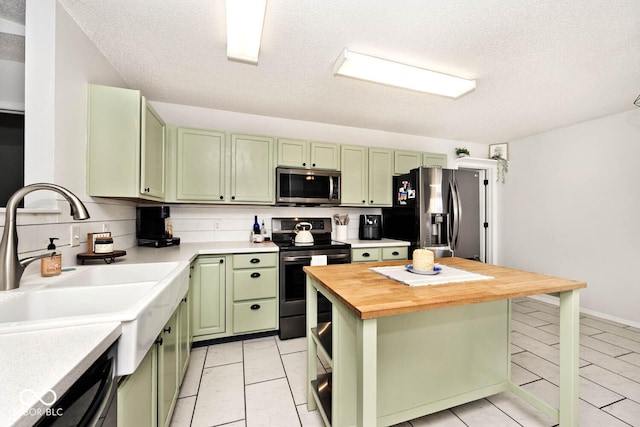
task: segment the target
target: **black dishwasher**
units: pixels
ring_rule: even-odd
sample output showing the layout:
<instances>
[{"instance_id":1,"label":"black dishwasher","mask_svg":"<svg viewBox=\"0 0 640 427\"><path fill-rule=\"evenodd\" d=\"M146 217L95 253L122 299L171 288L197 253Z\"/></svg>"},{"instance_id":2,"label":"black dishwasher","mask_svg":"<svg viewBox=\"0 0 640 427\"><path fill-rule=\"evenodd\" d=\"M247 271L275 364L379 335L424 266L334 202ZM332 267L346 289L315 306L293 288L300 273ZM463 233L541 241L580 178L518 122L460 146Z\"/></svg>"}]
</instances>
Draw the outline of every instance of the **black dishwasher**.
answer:
<instances>
[{"instance_id":1,"label":"black dishwasher","mask_svg":"<svg viewBox=\"0 0 640 427\"><path fill-rule=\"evenodd\" d=\"M46 409L45 414L33 425L38 426L50 426L111 427L117 427L117 379L115 375L117 342L101 355L92 365L56 402Z\"/></svg>"}]
</instances>

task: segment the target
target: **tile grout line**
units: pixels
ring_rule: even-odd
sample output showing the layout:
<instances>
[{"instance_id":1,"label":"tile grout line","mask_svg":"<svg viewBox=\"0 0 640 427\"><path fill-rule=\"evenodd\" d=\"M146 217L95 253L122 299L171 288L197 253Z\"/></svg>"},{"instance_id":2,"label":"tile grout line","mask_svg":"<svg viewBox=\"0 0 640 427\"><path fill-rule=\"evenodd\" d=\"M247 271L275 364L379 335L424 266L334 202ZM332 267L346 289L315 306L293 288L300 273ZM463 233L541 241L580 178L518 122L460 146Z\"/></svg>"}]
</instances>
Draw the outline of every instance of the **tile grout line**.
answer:
<instances>
[{"instance_id":1,"label":"tile grout line","mask_svg":"<svg viewBox=\"0 0 640 427\"><path fill-rule=\"evenodd\" d=\"M286 369L284 362L282 358L283 354L282 354L276 340L276 347L278 351L278 355L283 369L289 390L292 401L296 415L298 419L299 425L302 426L302 421L293 395L293 391L287 374ZM287 354L302 353L302 351L297 352L292 352ZM305 387L306 385L306 379L305 381Z\"/></svg>"}]
</instances>

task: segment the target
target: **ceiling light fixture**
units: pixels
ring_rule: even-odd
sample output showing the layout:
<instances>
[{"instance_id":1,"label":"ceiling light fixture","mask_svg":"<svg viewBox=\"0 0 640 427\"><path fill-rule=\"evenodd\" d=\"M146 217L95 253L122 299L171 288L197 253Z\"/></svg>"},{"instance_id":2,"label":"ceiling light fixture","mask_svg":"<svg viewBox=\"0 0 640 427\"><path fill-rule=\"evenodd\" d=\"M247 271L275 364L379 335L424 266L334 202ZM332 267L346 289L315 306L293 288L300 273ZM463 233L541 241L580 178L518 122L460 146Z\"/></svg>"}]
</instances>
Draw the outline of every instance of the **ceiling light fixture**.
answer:
<instances>
[{"instance_id":1,"label":"ceiling light fixture","mask_svg":"<svg viewBox=\"0 0 640 427\"><path fill-rule=\"evenodd\" d=\"M458 98L476 88L476 81L445 74L370 56L344 49L334 65L334 74L387 85L454 98Z\"/></svg>"},{"instance_id":2,"label":"ceiling light fixture","mask_svg":"<svg viewBox=\"0 0 640 427\"><path fill-rule=\"evenodd\" d=\"M227 47L227 55L228 59L254 64L258 63L259 52L266 7L266 0L226 0Z\"/></svg>"}]
</instances>

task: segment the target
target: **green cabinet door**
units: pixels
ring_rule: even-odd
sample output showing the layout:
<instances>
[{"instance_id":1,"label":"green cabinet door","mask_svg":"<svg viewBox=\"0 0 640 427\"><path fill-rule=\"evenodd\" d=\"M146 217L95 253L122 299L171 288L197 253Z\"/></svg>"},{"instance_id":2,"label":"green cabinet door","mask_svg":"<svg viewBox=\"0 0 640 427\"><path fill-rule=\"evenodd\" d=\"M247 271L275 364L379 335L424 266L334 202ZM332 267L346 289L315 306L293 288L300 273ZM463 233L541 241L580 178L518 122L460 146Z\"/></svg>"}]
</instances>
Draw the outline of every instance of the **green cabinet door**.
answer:
<instances>
[{"instance_id":1,"label":"green cabinet door","mask_svg":"<svg viewBox=\"0 0 640 427\"><path fill-rule=\"evenodd\" d=\"M225 257L199 257L194 264L193 276L192 278L193 294L192 309L193 307L192 324L192 333L194 337L204 335L224 333L226 329L226 302L225 298L226 292L226 270Z\"/></svg>"},{"instance_id":2,"label":"green cabinet door","mask_svg":"<svg viewBox=\"0 0 640 427\"><path fill-rule=\"evenodd\" d=\"M368 148L368 155L369 160L368 171L368 206L392 206L393 153L392 150L379 148Z\"/></svg>"},{"instance_id":3,"label":"green cabinet door","mask_svg":"<svg viewBox=\"0 0 640 427\"><path fill-rule=\"evenodd\" d=\"M423 166L428 167L434 167L447 168L447 155L440 153L423 153Z\"/></svg>"},{"instance_id":4,"label":"green cabinet door","mask_svg":"<svg viewBox=\"0 0 640 427\"><path fill-rule=\"evenodd\" d=\"M156 200L165 200L165 156L166 150L165 123L141 95L140 91L99 85L89 85L87 180L87 191L90 196L141 198Z\"/></svg>"},{"instance_id":5,"label":"green cabinet door","mask_svg":"<svg viewBox=\"0 0 640 427\"><path fill-rule=\"evenodd\" d=\"M340 151L341 179L341 205L362 206L367 204L368 189L367 156L367 148L362 146L354 146L342 145Z\"/></svg>"},{"instance_id":6,"label":"green cabinet door","mask_svg":"<svg viewBox=\"0 0 640 427\"><path fill-rule=\"evenodd\" d=\"M121 381L118 386L117 397L117 425L123 427L157 427L157 355L156 346L152 346L134 373L128 376Z\"/></svg>"},{"instance_id":7,"label":"green cabinet door","mask_svg":"<svg viewBox=\"0 0 640 427\"><path fill-rule=\"evenodd\" d=\"M189 363L191 346L191 320L189 295L185 295L178 308L178 325L179 333L178 337L179 345L179 378L178 385L181 385Z\"/></svg>"},{"instance_id":8,"label":"green cabinet door","mask_svg":"<svg viewBox=\"0 0 640 427\"><path fill-rule=\"evenodd\" d=\"M177 187L176 198L180 201L225 201L225 167L226 137L225 133L221 132L184 128L177 128L177 170L176 183Z\"/></svg>"},{"instance_id":9,"label":"green cabinet door","mask_svg":"<svg viewBox=\"0 0 640 427\"><path fill-rule=\"evenodd\" d=\"M275 199L274 141L271 137L266 137L232 134L231 139L231 202L240 203L254 203L273 204Z\"/></svg>"},{"instance_id":10,"label":"green cabinet door","mask_svg":"<svg viewBox=\"0 0 640 427\"><path fill-rule=\"evenodd\" d=\"M141 136L141 184L140 193L147 198L164 200L165 194L165 160L166 146L165 123L143 96L142 98L142 124L141 128L144 132Z\"/></svg>"},{"instance_id":11,"label":"green cabinet door","mask_svg":"<svg viewBox=\"0 0 640 427\"><path fill-rule=\"evenodd\" d=\"M277 162L278 166L283 166L301 168L305 168L309 167L309 141L282 138L278 138L277 143L277 149L278 153L277 158Z\"/></svg>"},{"instance_id":12,"label":"green cabinet door","mask_svg":"<svg viewBox=\"0 0 640 427\"><path fill-rule=\"evenodd\" d=\"M423 154L420 152L411 151L395 150L394 153L394 174L398 175L408 173L412 169L417 168L423 165Z\"/></svg>"},{"instance_id":13,"label":"green cabinet door","mask_svg":"<svg viewBox=\"0 0 640 427\"><path fill-rule=\"evenodd\" d=\"M158 427L165 427L169 426L174 408L177 400L178 388L178 358L179 354L178 339L179 332L178 327L178 313L175 312L165 326L158 342Z\"/></svg>"},{"instance_id":14,"label":"green cabinet door","mask_svg":"<svg viewBox=\"0 0 640 427\"><path fill-rule=\"evenodd\" d=\"M310 142L310 156L311 168L320 169L337 170L340 166L340 149L337 144L318 142Z\"/></svg>"}]
</instances>

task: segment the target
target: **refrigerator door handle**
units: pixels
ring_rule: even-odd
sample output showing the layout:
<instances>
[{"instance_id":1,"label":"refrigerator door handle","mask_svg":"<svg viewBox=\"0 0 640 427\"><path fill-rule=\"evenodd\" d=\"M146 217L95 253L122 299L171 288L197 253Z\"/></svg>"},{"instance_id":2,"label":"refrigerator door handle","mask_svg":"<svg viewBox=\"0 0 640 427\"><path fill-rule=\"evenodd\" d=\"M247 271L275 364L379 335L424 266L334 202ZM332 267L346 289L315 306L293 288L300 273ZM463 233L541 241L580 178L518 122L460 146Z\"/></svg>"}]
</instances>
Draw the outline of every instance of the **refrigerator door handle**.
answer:
<instances>
[{"instance_id":1,"label":"refrigerator door handle","mask_svg":"<svg viewBox=\"0 0 640 427\"><path fill-rule=\"evenodd\" d=\"M453 217L451 222L452 224L452 231L450 241L450 248L454 253L457 248L458 244L458 240L460 228L460 224L462 212L462 208L460 199L460 195L456 179L451 183L450 182L451 187L453 206Z\"/></svg>"}]
</instances>

